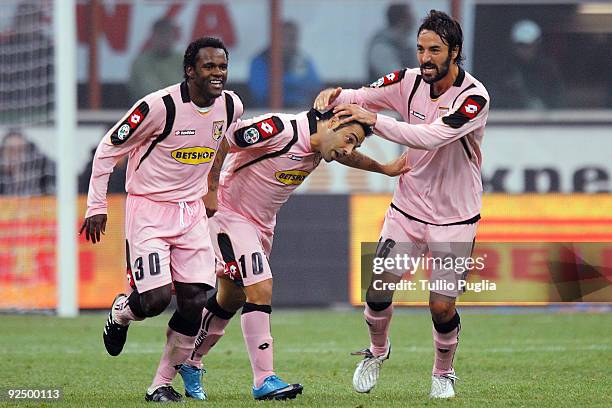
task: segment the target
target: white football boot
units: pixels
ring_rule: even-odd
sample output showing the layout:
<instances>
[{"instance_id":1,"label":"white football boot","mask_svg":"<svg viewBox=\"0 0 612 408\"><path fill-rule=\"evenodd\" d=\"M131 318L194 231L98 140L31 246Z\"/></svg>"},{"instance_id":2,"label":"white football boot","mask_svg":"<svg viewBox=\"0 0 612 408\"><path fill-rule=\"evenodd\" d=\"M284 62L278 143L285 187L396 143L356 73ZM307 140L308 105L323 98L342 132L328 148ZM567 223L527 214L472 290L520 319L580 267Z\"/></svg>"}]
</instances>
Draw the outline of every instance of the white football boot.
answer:
<instances>
[{"instance_id":1,"label":"white football boot","mask_svg":"<svg viewBox=\"0 0 612 408\"><path fill-rule=\"evenodd\" d=\"M353 386L355 390L360 393L369 393L377 383L383 362L389 358L391 351L391 346L389 342L389 348L386 354L381 356L373 356L370 349L364 349L350 354L353 355L363 355L364 359L358 364L353 376Z\"/></svg>"},{"instance_id":2,"label":"white football boot","mask_svg":"<svg viewBox=\"0 0 612 408\"><path fill-rule=\"evenodd\" d=\"M435 398L444 399L451 398L455 397L455 391L454 389L455 383L458 379L454 371L452 373L441 375L432 375L432 384L430 394L430 398Z\"/></svg>"}]
</instances>

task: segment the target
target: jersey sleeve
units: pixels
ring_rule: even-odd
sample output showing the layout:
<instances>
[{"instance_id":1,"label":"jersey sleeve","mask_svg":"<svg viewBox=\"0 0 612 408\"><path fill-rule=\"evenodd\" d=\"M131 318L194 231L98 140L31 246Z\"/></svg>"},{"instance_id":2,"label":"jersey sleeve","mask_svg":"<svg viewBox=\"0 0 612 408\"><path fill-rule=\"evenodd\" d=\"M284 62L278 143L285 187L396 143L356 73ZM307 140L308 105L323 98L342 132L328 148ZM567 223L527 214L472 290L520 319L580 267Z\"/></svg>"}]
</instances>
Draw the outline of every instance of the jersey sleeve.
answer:
<instances>
[{"instance_id":1,"label":"jersey sleeve","mask_svg":"<svg viewBox=\"0 0 612 408\"><path fill-rule=\"evenodd\" d=\"M439 118L430 124L424 124L412 125L378 113L374 131L380 136L388 140L417 149L428 150L434 150L450 143L485 125L489 112L488 95L475 93L459 99L449 113L443 117Z\"/></svg>"},{"instance_id":2,"label":"jersey sleeve","mask_svg":"<svg viewBox=\"0 0 612 408\"><path fill-rule=\"evenodd\" d=\"M408 71L405 69L392 72L380 78L368 86L365 86L359 89L349 89L343 90L338 97L332 104L332 106L353 103L372 111L391 110L401 111L402 107L399 105L409 97L404 95L405 84L414 79L414 75L407 74Z\"/></svg>"},{"instance_id":3,"label":"jersey sleeve","mask_svg":"<svg viewBox=\"0 0 612 408\"><path fill-rule=\"evenodd\" d=\"M98 145L92 164L92 172L89 185L86 217L98 214L107 214L106 194L110 175L119 159L158 135L162 132L165 122L165 106L156 93L148 96L139 101L107 132Z\"/></svg>"},{"instance_id":4,"label":"jersey sleeve","mask_svg":"<svg viewBox=\"0 0 612 408\"><path fill-rule=\"evenodd\" d=\"M278 115L272 114L268 114L245 120L238 120L229 130L226 135L230 146L230 152L236 152L245 149L258 149L264 151L271 151L280 148L293 138L293 130L290 122Z\"/></svg>"}]
</instances>

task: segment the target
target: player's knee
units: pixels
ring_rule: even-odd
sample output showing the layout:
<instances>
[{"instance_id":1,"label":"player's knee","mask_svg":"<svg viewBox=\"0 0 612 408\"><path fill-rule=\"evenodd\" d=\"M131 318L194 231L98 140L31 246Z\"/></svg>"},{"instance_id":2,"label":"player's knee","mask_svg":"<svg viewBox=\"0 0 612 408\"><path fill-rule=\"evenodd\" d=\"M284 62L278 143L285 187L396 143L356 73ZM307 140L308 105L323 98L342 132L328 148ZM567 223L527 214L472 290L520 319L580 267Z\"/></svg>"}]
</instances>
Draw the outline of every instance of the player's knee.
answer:
<instances>
[{"instance_id":1,"label":"player's knee","mask_svg":"<svg viewBox=\"0 0 612 408\"><path fill-rule=\"evenodd\" d=\"M430 300L429 305L430 310L432 319L435 323L445 323L451 320L455 314L455 307L454 303L447 302L438 300Z\"/></svg>"},{"instance_id":2,"label":"player's knee","mask_svg":"<svg viewBox=\"0 0 612 408\"><path fill-rule=\"evenodd\" d=\"M175 283L176 294L177 298L177 310L186 320L193 321L198 321L201 317L202 311L206 304L207 299L206 292L212 288L208 285L204 284L195 284Z\"/></svg>"},{"instance_id":3,"label":"player's knee","mask_svg":"<svg viewBox=\"0 0 612 408\"><path fill-rule=\"evenodd\" d=\"M272 281L273 280L269 279L245 288L246 298L246 303L249 303L263 305L270 305L272 298Z\"/></svg>"},{"instance_id":4,"label":"player's knee","mask_svg":"<svg viewBox=\"0 0 612 408\"><path fill-rule=\"evenodd\" d=\"M172 297L172 293L170 285L164 287L155 289L142 293L140 300L143 313L145 317L153 317L159 315L166 309L170 302Z\"/></svg>"},{"instance_id":5,"label":"player's knee","mask_svg":"<svg viewBox=\"0 0 612 408\"><path fill-rule=\"evenodd\" d=\"M234 313L244 306L243 305L246 301L246 296L242 287L237 286L234 282L226 279L219 279L218 286L218 290L215 296L216 297L215 302L224 310L231 313Z\"/></svg>"},{"instance_id":6,"label":"player's knee","mask_svg":"<svg viewBox=\"0 0 612 408\"><path fill-rule=\"evenodd\" d=\"M366 302L369 308L375 311L382 311L388 308L392 304L393 292L386 293L388 292L375 291L371 286L366 293Z\"/></svg>"}]
</instances>

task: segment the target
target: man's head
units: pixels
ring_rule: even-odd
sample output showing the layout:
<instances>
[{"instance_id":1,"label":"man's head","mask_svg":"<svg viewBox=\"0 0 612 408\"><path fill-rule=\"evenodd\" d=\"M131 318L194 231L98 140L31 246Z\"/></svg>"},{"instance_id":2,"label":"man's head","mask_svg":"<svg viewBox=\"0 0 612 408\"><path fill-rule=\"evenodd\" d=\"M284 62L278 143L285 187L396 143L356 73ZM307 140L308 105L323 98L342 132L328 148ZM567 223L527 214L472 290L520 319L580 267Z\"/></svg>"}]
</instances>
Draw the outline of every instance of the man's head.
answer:
<instances>
[{"instance_id":1,"label":"man's head","mask_svg":"<svg viewBox=\"0 0 612 408\"><path fill-rule=\"evenodd\" d=\"M153 24L151 34L151 49L161 55L169 55L172 51L172 49L178 37L178 31L171 19L165 17L158 20Z\"/></svg>"},{"instance_id":2,"label":"man's head","mask_svg":"<svg viewBox=\"0 0 612 408\"><path fill-rule=\"evenodd\" d=\"M333 111L329 111L321 115L317 133L317 141L313 145L314 149L320 153L325 161L328 162L350 155L354 149L360 147L366 137L372 134L372 128L355 121L339 125L339 120L344 118L333 116Z\"/></svg>"},{"instance_id":3,"label":"man's head","mask_svg":"<svg viewBox=\"0 0 612 408\"><path fill-rule=\"evenodd\" d=\"M536 58L541 44L541 30L538 24L531 20L520 20L513 25L511 33L511 37L513 45L513 51L520 60L527 62Z\"/></svg>"},{"instance_id":4,"label":"man's head","mask_svg":"<svg viewBox=\"0 0 612 408\"><path fill-rule=\"evenodd\" d=\"M413 24L414 20L411 10L408 4L404 3L393 3L387 8L387 12L386 14L388 26L393 29L406 33L410 32L413 28Z\"/></svg>"},{"instance_id":5,"label":"man's head","mask_svg":"<svg viewBox=\"0 0 612 408\"><path fill-rule=\"evenodd\" d=\"M439 81L448 75L450 64L460 65L463 59L462 52L463 35L462 30L458 22L444 12L431 10L418 29L417 38L417 55L423 79L425 82L430 84Z\"/></svg>"},{"instance_id":6,"label":"man's head","mask_svg":"<svg viewBox=\"0 0 612 408\"><path fill-rule=\"evenodd\" d=\"M23 135L19 130L12 129L2 138L1 149L2 154L1 161L4 167L10 167L26 162L26 157L31 150L33 146Z\"/></svg>"},{"instance_id":7,"label":"man's head","mask_svg":"<svg viewBox=\"0 0 612 408\"><path fill-rule=\"evenodd\" d=\"M227 80L228 60L229 53L223 42L219 39L211 37L202 37L190 43L185 52L183 64L184 68L184 76L205 99L212 99L221 96L224 86Z\"/></svg>"}]
</instances>

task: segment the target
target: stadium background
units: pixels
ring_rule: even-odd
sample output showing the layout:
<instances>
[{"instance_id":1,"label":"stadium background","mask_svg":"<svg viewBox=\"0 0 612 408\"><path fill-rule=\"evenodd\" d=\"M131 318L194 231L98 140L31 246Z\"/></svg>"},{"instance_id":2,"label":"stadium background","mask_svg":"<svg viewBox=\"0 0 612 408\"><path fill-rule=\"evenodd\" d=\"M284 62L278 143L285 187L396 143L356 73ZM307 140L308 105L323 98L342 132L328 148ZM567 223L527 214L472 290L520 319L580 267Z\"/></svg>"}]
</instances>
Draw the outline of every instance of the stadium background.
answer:
<instances>
[{"instance_id":1,"label":"stadium background","mask_svg":"<svg viewBox=\"0 0 612 408\"><path fill-rule=\"evenodd\" d=\"M489 87L509 50L509 33L514 22L529 18L542 29L543 58L553 60L560 70L567 90L555 109L506 109L495 106L496 94L491 92L493 102L483 147L485 196L478 241L509 242L612 242L611 155L611 59L608 50L612 48L612 3L581 1L512 1L443 0L408 2L417 21L432 7L451 12L464 24L466 67ZM323 84L353 87L372 82L365 64L368 40L385 24L385 11L391 1L342 0L199 1L95 0L76 2L76 33L78 122L70 155L58 152L53 100L53 75L43 78L25 63L19 82L2 75L2 134L17 127L53 162L69 161L74 164L75 177L90 165L90 153L106 130L135 100L128 94L130 64L148 44L151 24L164 15L174 20L177 28L176 51L181 52L190 39L202 35L220 35L230 47L229 89L236 89L246 103L246 118L265 111L298 111L284 105L281 81L271 81L271 98L266 106L257 106L248 91L249 65L254 56L272 42L272 59L280 57L280 20L294 20L300 30L299 48L313 60ZM275 277L275 306L333 306L359 303L359 288L353 285L359 278L359 243L376 239L395 181L380 175L362 173L334 164L324 164L304 183L280 213L271 262ZM57 304L57 209L63 205L54 195L26 194L0 196L0 310L54 309ZM106 308L116 292L124 289L123 193L110 195L108 233L100 246L78 240L78 304L80 308ZM498 280L507 282L509 292L541 283L542 275L524 273L525 263L502 263ZM612 260L609 246L601 245L594 259L604 272L601 289L580 300L599 303L612 301L609 283ZM53 1L39 1L44 16L30 30L51 42L38 41L39 48L53 51ZM14 26L21 1L3 1L0 30L4 41L20 28ZM400 147L372 137L363 150L382 162L400 154ZM555 300L546 288L516 304L544 304ZM78 226L84 213L85 193L81 190L77 206ZM3 46L0 57L5 65L14 57L12 49ZM181 81L181 69L177 66L176 82ZM5 91L21 85L18 93ZM278 70L271 75L277 79L283 74ZM32 85L43 81L43 88Z\"/></svg>"}]
</instances>

